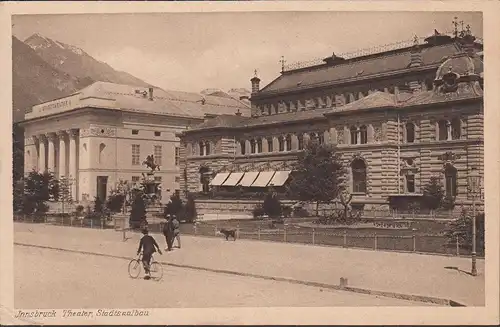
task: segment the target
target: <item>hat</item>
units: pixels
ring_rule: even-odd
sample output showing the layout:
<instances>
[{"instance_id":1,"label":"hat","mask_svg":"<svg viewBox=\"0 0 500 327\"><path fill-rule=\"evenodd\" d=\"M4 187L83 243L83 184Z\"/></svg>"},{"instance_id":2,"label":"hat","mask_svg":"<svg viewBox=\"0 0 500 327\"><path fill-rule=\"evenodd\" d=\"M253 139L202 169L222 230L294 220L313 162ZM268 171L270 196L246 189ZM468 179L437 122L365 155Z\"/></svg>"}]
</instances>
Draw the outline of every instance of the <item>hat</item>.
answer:
<instances>
[{"instance_id":1,"label":"hat","mask_svg":"<svg viewBox=\"0 0 500 327\"><path fill-rule=\"evenodd\" d=\"M143 234L148 234L148 229L147 228L143 228L142 231Z\"/></svg>"}]
</instances>

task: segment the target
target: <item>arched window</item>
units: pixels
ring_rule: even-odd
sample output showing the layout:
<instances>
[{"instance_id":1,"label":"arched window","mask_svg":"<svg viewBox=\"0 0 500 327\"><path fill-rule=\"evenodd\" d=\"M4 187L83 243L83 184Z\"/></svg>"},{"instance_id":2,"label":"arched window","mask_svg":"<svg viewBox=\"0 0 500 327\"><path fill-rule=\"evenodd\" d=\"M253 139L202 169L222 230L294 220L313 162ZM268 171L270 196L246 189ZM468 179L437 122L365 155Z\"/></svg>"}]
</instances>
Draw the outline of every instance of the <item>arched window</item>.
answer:
<instances>
[{"instance_id":1,"label":"arched window","mask_svg":"<svg viewBox=\"0 0 500 327\"><path fill-rule=\"evenodd\" d=\"M409 122L408 122L405 127L406 133L406 142L409 143L413 143L415 140L415 126L413 123Z\"/></svg>"},{"instance_id":2,"label":"arched window","mask_svg":"<svg viewBox=\"0 0 500 327\"><path fill-rule=\"evenodd\" d=\"M279 147L279 152L281 152L285 151L285 141L283 137L281 135L278 139Z\"/></svg>"},{"instance_id":3,"label":"arched window","mask_svg":"<svg viewBox=\"0 0 500 327\"><path fill-rule=\"evenodd\" d=\"M253 140L250 140L250 151L252 154L256 153L256 144L255 140L251 139Z\"/></svg>"},{"instance_id":4,"label":"arched window","mask_svg":"<svg viewBox=\"0 0 500 327\"><path fill-rule=\"evenodd\" d=\"M103 163L104 155L104 150L106 146L104 143L100 143L99 147L99 151L98 162L99 164Z\"/></svg>"},{"instance_id":5,"label":"arched window","mask_svg":"<svg viewBox=\"0 0 500 327\"><path fill-rule=\"evenodd\" d=\"M287 135L286 138L286 151L290 151L292 148L292 140L291 135Z\"/></svg>"},{"instance_id":6,"label":"arched window","mask_svg":"<svg viewBox=\"0 0 500 327\"><path fill-rule=\"evenodd\" d=\"M243 140L241 141L240 142L241 154L244 155L245 155L246 151L245 145L245 141Z\"/></svg>"},{"instance_id":7,"label":"arched window","mask_svg":"<svg viewBox=\"0 0 500 327\"><path fill-rule=\"evenodd\" d=\"M367 144L367 127L366 125L362 125L360 128L360 144Z\"/></svg>"},{"instance_id":8,"label":"arched window","mask_svg":"<svg viewBox=\"0 0 500 327\"><path fill-rule=\"evenodd\" d=\"M268 152L272 152L274 151L273 146L273 138L267 138L268 150Z\"/></svg>"},{"instance_id":9,"label":"arched window","mask_svg":"<svg viewBox=\"0 0 500 327\"><path fill-rule=\"evenodd\" d=\"M203 142L199 142L199 155L202 156L204 155L205 151L205 144Z\"/></svg>"},{"instance_id":10,"label":"arched window","mask_svg":"<svg viewBox=\"0 0 500 327\"><path fill-rule=\"evenodd\" d=\"M291 111L291 105L289 101L286 101L285 104L286 111L289 112Z\"/></svg>"},{"instance_id":11,"label":"arched window","mask_svg":"<svg viewBox=\"0 0 500 327\"><path fill-rule=\"evenodd\" d=\"M262 140L260 137L257 141L257 153L262 153L263 149L263 145Z\"/></svg>"},{"instance_id":12,"label":"arched window","mask_svg":"<svg viewBox=\"0 0 500 327\"><path fill-rule=\"evenodd\" d=\"M440 120L438 123L438 140L448 140L448 131L449 125L448 121L444 120Z\"/></svg>"},{"instance_id":13,"label":"arched window","mask_svg":"<svg viewBox=\"0 0 500 327\"><path fill-rule=\"evenodd\" d=\"M447 165L445 169L445 186L446 196L448 196L453 197L457 195L457 172L456 168L450 165Z\"/></svg>"},{"instance_id":14,"label":"arched window","mask_svg":"<svg viewBox=\"0 0 500 327\"><path fill-rule=\"evenodd\" d=\"M451 136L453 140L460 139L461 135L461 123L460 119L456 118L454 118L451 122Z\"/></svg>"},{"instance_id":15,"label":"arched window","mask_svg":"<svg viewBox=\"0 0 500 327\"><path fill-rule=\"evenodd\" d=\"M353 189L353 193L366 193L366 166L363 160L359 159L355 159L351 164L352 173Z\"/></svg>"},{"instance_id":16,"label":"arched window","mask_svg":"<svg viewBox=\"0 0 500 327\"><path fill-rule=\"evenodd\" d=\"M302 134L298 134L300 135L297 135L298 145L298 150L303 150L304 148L304 136Z\"/></svg>"},{"instance_id":17,"label":"arched window","mask_svg":"<svg viewBox=\"0 0 500 327\"><path fill-rule=\"evenodd\" d=\"M271 115L272 113L272 106L271 105L267 105L268 109L268 114Z\"/></svg>"},{"instance_id":18,"label":"arched window","mask_svg":"<svg viewBox=\"0 0 500 327\"><path fill-rule=\"evenodd\" d=\"M211 151L211 146L210 142L206 141L208 142L205 142L205 155L210 155Z\"/></svg>"},{"instance_id":19,"label":"arched window","mask_svg":"<svg viewBox=\"0 0 500 327\"><path fill-rule=\"evenodd\" d=\"M358 144L358 131L356 127L354 126L353 125L350 129L350 134L351 144Z\"/></svg>"}]
</instances>

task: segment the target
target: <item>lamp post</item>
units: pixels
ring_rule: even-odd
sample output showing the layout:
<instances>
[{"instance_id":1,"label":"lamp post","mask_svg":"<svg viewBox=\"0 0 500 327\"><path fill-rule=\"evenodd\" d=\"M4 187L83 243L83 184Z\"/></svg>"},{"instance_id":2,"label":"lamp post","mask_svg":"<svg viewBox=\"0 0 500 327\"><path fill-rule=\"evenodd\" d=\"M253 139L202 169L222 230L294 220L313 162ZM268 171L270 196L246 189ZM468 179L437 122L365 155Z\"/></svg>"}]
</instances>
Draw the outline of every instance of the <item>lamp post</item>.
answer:
<instances>
[{"instance_id":1,"label":"lamp post","mask_svg":"<svg viewBox=\"0 0 500 327\"><path fill-rule=\"evenodd\" d=\"M476 257L476 195L480 187L481 177L478 170L476 168L472 168L468 176L469 190L472 196L473 217L472 220L472 262L471 273L473 276L477 276Z\"/></svg>"}]
</instances>

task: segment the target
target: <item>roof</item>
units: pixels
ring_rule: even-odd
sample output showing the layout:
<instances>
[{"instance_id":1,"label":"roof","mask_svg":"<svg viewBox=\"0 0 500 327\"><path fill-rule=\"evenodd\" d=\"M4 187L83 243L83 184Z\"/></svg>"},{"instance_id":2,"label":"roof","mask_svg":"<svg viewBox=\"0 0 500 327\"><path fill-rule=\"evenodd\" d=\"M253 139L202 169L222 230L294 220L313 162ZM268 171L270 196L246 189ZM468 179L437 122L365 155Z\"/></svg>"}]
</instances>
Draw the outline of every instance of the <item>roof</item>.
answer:
<instances>
[{"instance_id":1,"label":"roof","mask_svg":"<svg viewBox=\"0 0 500 327\"><path fill-rule=\"evenodd\" d=\"M397 104L397 99L396 95L389 93L377 91L369 95L358 100L337 108L333 110L329 110L326 114L337 112L343 112L364 109L378 108L395 107Z\"/></svg>"},{"instance_id":2,"label":"roof","mask_svg":"<svg viewBox=\"0 0 500 327\"><path fill-rule=\"evenodd\" d=\"M144 96L140 93L148 94L148 88L125 85L106 82L97 82L77 92L81 99L88 98L101 98L114 100L115 106L119 109L139 111L162 114L170 114L178 116L184 116L201 118L206 114L214 114L218 115L233 114L239 110L243 115L250 116L250 109L248 105L241 101L231 98L208 95L204 96L200 94L186 92L166 90L157 87L153 87L153 101L149 100L149 95Z\"/></svg>"},{"instance_id":3,"label":"roof","mask_svg":"<svg viewBox=\"0 0 500 327\"><path fill-rule=\"evenodd\" d=\"M436 73L436 79L442 79L443 75L447 74L448 72L452 72L457 74L461 76L465 75L474 74L480 75L483 71L483 62L479 55L472 57L467 56L465 53L461 55L452 57L446 60L439 68Z\"/></svg>"},{"instance_id":4,"label":"roof","mask_svg":"<svg viewBox=\"0 0 500 327\"><path fill-rule=\"evenodd\" d=\"M189 131L198 130L203 130L219 128L226 128L243 125L245 121L252 119L249 117L238 116L234 114L232 115L221 115L211 119L209 119L200 124L188 129Z\"/></svg>"},{"instance_id":5,"label":"roof","mask_svg":"<svg viewBox=\"0 0 500 327\"><path fill-rule=\"evenodd\" d=\"M258 95L277 92L287 90L295 90L324 85L349 79L365 77L383 73L391 72L405 69L409 67L411 56L411 48L407 48L402 51L392 52L375 56L371 56L354 58L333 66L323 65L312 67L307 69L285 72L275 80L261 90ZM437 65L448 57L460 52L459 45L454 42L442 45L426 47L421 47L422 55L422 66Z\"/></svg>"}]
</instances>

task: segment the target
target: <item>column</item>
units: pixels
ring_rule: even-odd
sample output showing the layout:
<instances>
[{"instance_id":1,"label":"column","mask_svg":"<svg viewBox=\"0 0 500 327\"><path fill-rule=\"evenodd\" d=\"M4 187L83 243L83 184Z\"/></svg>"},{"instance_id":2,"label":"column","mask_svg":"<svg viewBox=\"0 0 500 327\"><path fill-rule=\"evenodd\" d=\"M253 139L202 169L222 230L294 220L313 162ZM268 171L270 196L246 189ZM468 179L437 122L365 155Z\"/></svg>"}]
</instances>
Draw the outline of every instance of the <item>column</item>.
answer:
<instances>
[{"instance_id":1,"label":"column","mask_svg":"<svg viewBox=\"0 0 500 327\"><path fill-rule=\"evenodd\" d=\"M51 172L54 172L55 168L55 148L54 144L56 136L55 133L47 133L46 135L48 142L48 154L47 170Z\"/></svg>"},{"instance_id":2,"label":"column","mask_svg":"<svg viewBox=\"0 0 500 327\"><path fill-rule=\"evenodd\" d=\"M279 152L279 144L278 137L274 136L272 137L273 143L273 151L275 152Z\"/></svg>"},{"instance_id":3,"label":"column","mask_svg":"<svg viewBox=\"0 0 500 327\"><path fill-rule=\"evenodd\" d=\"M263 153L267 153L269 151L267 138L264 137L260 140L262 140L262 151Z\"/></svg>"},{"instance_id":4,"label":"column","mask_svg":"<svg viewBox=\"0 0 500 327\"><path fill-rule=\"evenodd\" d=\"M46 170L47 169L45 159L46 161L46 156L45 158L46 152L46 144L45 146L46 139L45 135L40 135L39 137L38 135L39 143L39 158L38 156L39 161L38 166L39 172L44 173Z\"/></svg>"},{"instance_id":5,"label":"column","mask_svg":"<svg viewBox=\"0 0 500 327\"><path fill-rule=\"evenodd\" d=\"M59 139L59 178L60 178L67 175L66 164L66 132L64 131L59 131L58 130L57 135Z\"/></svg>"},{"instance_id":6,"label":"column","mask_svg":"<svg viewBox=\"0 0 500 327\"><path fill-rule=\"evenodd\" d=\"M69 168L68 166L69 177L71 180L71 193L73 200L77 201L78 197L76 185L78 184L77 175L77 157L76 138L78 134L78 130L68 130L67 133L69 137Z\"/></svg>"},{"instance_id":7,"label":"column","mask_svg":"<svg viewBox=\"0 0 500 327\"><path fill-rule=\"evenodd\" d=\"M337 129L335 127L331 127L329 130L329 135L331 144L337 145L336 144L338 143L337 136Z\"/></svg>"},{"instance_id":8,"label":"column","mask_svg":"<svg viewBox=\"0 0 500 327\"><path fill-rule=\"evenodd\" d=\"M303 137L304 148L307 147L310 141L310 137L309 133L305 133L304 132Z\"/></svg>"},{"instance_id":9,"label":"column","mask_svg":"<svg viewBox=\"0 0 500 327\"><path fill-rule=\"evenodd\" d=\"M292 134L291 135L291 150L296 151L298 150L298 138L296 134L294 133Z\"/></svg>"},{"instance_id":10,"label":"column","mask_svg":"<svg viewBox=\"0 0 500 327\"><path fill-rule=\"evenodd\" d=\"M322 132L323 134L324 143L327 144L332 144L330 132L330 130L328 129Z\"/></svg>"}]
</instances>

